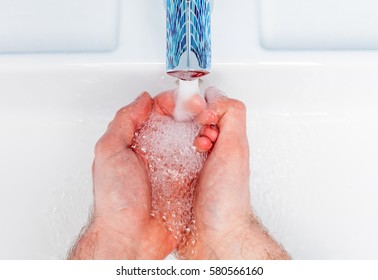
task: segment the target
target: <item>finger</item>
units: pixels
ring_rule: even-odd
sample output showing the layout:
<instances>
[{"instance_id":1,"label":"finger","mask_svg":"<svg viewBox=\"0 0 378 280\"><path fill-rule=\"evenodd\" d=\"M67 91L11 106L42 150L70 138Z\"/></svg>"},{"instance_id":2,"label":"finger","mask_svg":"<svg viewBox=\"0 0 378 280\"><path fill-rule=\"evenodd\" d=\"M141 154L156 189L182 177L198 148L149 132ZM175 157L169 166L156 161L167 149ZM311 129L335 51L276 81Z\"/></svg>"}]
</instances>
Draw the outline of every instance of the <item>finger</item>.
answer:
<instances>
[{"instance_id":1,"label":"finger","mask_svg":"<svg viewBox=\"0 0 378 280\"><path fill-rule=\"evenodd\" d=\"M152 109L152 100L150 96L147 92L144 92L132 103L124 107L117 112L115 117L109 126L107 131L96 145L95 152L97 154L103 154L107 155L116 153L120 150L130 146L136 130L148 119Z\"/></svg>"},{"instance_id":2,"label":"finger","mask_svg":"<svg viewBox=\"0 0 378 280\"><path fill-rule=\"evenodd\" d=\"M217 139L219 133L217 128L215 127L217 126L206 126L202 128L200 133L198 137L197 136L194 142L194 145L198 151L202 152L206 152L210 151L213 147L213 146Z\"/></svg>"},{"instance_id":3,"label":"finger","mask_svg":"<svg viewBox=\"0 0 378 280\"><path fill-rule=\"evenodd\" d=\"M160 114L174 117L176 120L181 121L189 120L204 111L207 106L205 100L201 95L197 94L192 95L187 100L182 100L177 97L177 90L170 90L164 92L160 94L154 98L154 111Z\"/></svg>"},{"instance_id":4,"label":"finger","mask_svg":"<svg viewBox=\"0 0 378 280\"><path fill-rule=\"evenodd\" d=\"M234 99L230 99L225 96L221 91L213 87L206 90L205 97L208 103L210 108L215 112L219 118L219 121L217 125L219 129L219 134L217 144L220 142L226 143L228 145L232 145L237 146L241 144L245 144L245 141L239 142L240 141L246 139L246 108L244 104L240 101Z\"/></svg>"},{"instance_id":5,"label":"finger","mask_svg":"<svg viewBox=\"0 0 378 280\"><path fill-rule=\"evenodd\" d=\"M205 100L202 96L198 94L194 94L194 95L189 98L189 99L185 101L184 105L184 109L190 113L194 115L197 115L206 109L207 105Z\"/></svg>"},{"instance_id":6,"label":"finger","mask_svg":"<svg viewBox=\"0 0 378 280\"><path fill-rule=\"evenodd\" d=\"M222 105L220 101L225 100L223 101L227 100L227 98L223 92L217 88L215 87L210 87L206 89L205 94L205 99L207 103L207 108L200 113L196 116L196 122L203 125L215 125L218 123L220 115L221 115L222 111L220 107Z\"/></svg>"},{"instance_id":7,"label":"finger","mask_svg":"<svg viewBox=\"0 0 378 280\"><path fill-rule=\"evenodd\" d=\"M200 136L204 136L208 138L212 143L216 142L219 133L216 127L212 128L209 126L205 126L201 131Z\"/></svg>"},{"instance_id":8,"label":"finger","mask_svg":"<svg viewBox=\"0 0 378 280\"><path fill-rule=\"evenodd\" d=\"M211 150L213 146L213 144L210 140L209 138L202 136L198 137L197 137L194 142L194 145L199 152L207 152Z\"/></svg>"},{"instance_id":9,"label":"finger","mask_svg":"<svg viewBox=\"0 0 378 280\"><path fill-rule=\"evenodd\" d=\"M215 125L218 123L219 119L219 118L216 112L213 110L209 108L208 108L204 110L195 117L195 121L199 124L204 125Z\"/></svg>"},{"instance_id":10,"label":"finger","mask_svg":"<svg viewBox=\"0 0 378 280\"><path fill-rule=\"evenodd\" d=\"M175 98L174 96L175 90L169 90L164 92L163 92L158 95L154 98L154 111L160 114L165 115L172 116L174 111L175 105Z\"/></svg>"},{"instance_id":11,"label":"finger","mask_svg":"<svg viewBox=\"0 0 378 280\"><path fill-rule=\"evenodd\" d=\"M224 92L213 85L212 87L207 88L205 91L205 99L208 105L208 108L215 112L220 118L224 112L227 111L226 104L226 103L228 99Z\"/></svg>"}]
</instances>

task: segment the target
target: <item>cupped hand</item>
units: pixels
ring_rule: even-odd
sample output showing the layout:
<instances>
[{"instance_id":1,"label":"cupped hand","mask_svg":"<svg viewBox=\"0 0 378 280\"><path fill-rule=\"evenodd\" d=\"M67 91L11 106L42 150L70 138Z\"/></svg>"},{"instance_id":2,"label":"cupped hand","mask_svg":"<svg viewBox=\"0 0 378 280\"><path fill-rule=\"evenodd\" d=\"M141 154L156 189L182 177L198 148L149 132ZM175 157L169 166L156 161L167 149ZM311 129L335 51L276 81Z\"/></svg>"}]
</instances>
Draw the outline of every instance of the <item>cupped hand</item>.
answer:
<instances>
[{"instance_id":1,"label":"cupped hand","mask_svg":"<svg viewBox=\"0 0 378 280\"><path fill-rule=\"evenodd\" d=\"M163 259L176 247L175 241L162 224L150 216L151 208L151 192L146 163L143 158L131 149L134 134L143 122L147 120L154 107L159 111L159 106L153 106L154 102L147 93L143 93L135 102L119 110L114 119L109 125L107 131L98 142L95 149L95 159L92 167L94 191L94 210L92 220L85 232L78 242L70 255L70 259Z\"/></svg>"}]
</instances>

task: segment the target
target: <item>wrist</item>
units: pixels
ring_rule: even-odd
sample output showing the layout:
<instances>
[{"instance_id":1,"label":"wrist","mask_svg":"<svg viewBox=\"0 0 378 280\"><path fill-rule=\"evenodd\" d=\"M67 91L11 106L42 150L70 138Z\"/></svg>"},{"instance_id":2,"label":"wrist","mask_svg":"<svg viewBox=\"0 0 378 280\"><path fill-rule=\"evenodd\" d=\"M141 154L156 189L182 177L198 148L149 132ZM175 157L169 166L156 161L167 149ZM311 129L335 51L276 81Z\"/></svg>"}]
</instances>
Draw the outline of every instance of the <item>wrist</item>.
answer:
<instances>
[{"instance_id":1,"label":"wrist","mask_svg":"<svg viewBox=\"0 0 378 280\"><path fill-rule=\"evenodd\" d=\"M200 234L195 259L251 259L290 259L290 257L281 245L279 245L267 232L257 219L253 215L249 215L247 218L233 225L231 230L223 231L222 235L219 231L205 232ZM223 233L227 231L227 235Z\"/></svg>"},{"instance_id":2,"label":"wrist","mask_svg":"<svg viewBox=\"0 0 378 280\"><path fill-rule=\"evenodd\" d=\"M245 247L245 240L251 236L253 231L259 224L257 220L250 213L243 218L238 219L238 221L234 220L232 224L227 225L227 227L221 227L210 229L207 226L203 227L207 230L199 230L198 244L196 250L196 254L193 258L200 259L245 259L246 257L243 252Z\"/></svg>"},{"instance_id":3,"label":"wrist","mask_svg":"<svg viewBox=\"0 0 378 280\"><path fill-rule=\"evenodd\" d=\"M288 260L290 257L283 247L272 238L257 219L253 216L250 216L239 228L235 228L235 230L229 232L229 234L225 235L210 247L209 247L201 252L206 254L202 256L209 259L238 259L253 260L257 259L262 260Z\"/></svg>"},{"instance_id":4,"label":"wrist","mask_svg":"<svg viewBox=\"0 0 378 280\"><path fill-rule=\"evenodd\" d=\"M69 259L89 259L93 260L100 259L136 259L137 256L131 242L125 238L122 233L112 230L110 230L103 226L97 221L92 221L87 227L84 233L80 237L69 255Z\"/></svg>"}]
</instances>

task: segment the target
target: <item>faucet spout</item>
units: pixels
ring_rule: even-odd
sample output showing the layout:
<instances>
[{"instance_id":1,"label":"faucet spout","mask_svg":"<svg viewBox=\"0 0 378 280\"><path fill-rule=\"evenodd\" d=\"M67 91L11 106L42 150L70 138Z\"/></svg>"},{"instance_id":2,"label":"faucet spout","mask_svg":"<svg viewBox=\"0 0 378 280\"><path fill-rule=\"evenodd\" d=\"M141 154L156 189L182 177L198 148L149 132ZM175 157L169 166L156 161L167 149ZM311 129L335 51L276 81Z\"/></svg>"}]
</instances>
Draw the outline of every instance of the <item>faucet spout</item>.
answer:
<instances>
[{"instance_id":1,"label":"faucet spout","mask_svg":"<svg viewBox=\"0 0 378 280\"><path fill-rule=\"evenodd\" d=\"M211 63L211 0L167 0L166 3L166 66L168 74L183 80L192 80L203 76L211 72Z\"/></svg>"}]
</instances>

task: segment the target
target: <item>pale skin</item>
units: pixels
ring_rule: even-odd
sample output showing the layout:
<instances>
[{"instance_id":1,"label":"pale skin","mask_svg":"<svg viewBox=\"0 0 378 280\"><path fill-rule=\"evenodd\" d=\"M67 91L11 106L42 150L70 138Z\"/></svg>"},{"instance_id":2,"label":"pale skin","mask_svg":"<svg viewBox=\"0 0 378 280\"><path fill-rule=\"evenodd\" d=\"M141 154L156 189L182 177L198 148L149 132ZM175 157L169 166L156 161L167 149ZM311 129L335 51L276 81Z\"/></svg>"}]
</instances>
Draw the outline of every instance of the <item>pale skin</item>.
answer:
<instances>
[{"instance_id":1,"label":"pale skin","mask_svg":"<svg viewBox=\"0 0 378 280\"><path fill-rule=\"evenodd\" d=\"M134 134L147 119L152 111L171 116L174 109L174 91L167 91L152 99L148 93L143 93L137 100L118 111L114 119L109 125L107 131L98 142L95 149L95 158L92 169L94 190L94 209L91 221L70 252L69 259L163 259L176 248L177 243L161 222L150 216L151 204L151 191L147 171L147 162L140 154L131 148L132 141ZM246 107L239 101L225 97L215 100L205 100L197 95L187 102L186 107L196 115L195 121L205 126L194 142L195 147L202 152L211 152L201 172L196 189L194 205L195 218L199 236L195 254L189 257L196 259L289 259L289 255L278 243L271 238L255 217L250 205L249 180L249 149L246 131Z\"/></svg>"}]
</instances>

